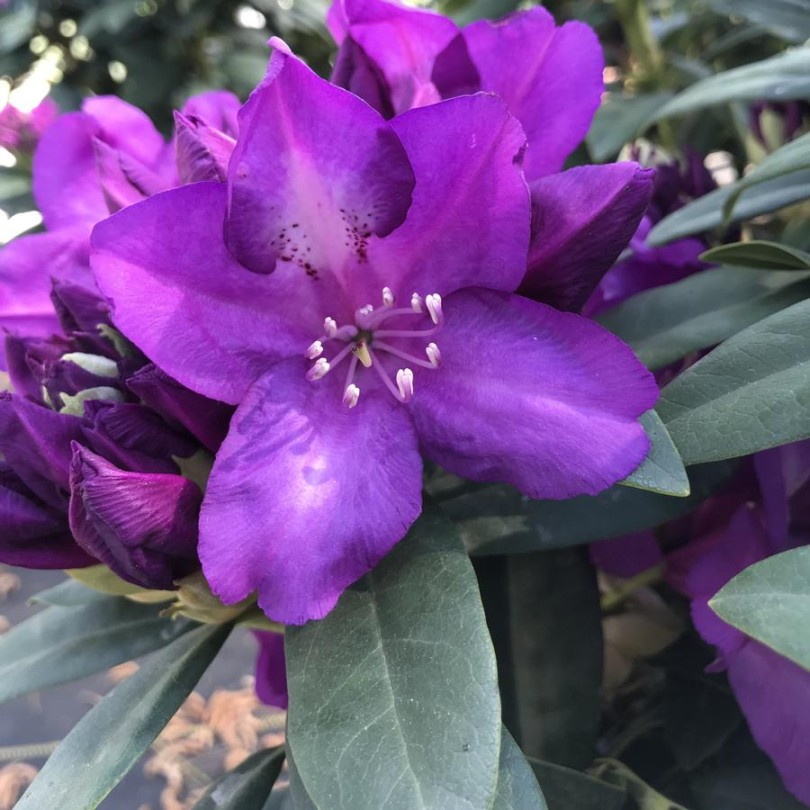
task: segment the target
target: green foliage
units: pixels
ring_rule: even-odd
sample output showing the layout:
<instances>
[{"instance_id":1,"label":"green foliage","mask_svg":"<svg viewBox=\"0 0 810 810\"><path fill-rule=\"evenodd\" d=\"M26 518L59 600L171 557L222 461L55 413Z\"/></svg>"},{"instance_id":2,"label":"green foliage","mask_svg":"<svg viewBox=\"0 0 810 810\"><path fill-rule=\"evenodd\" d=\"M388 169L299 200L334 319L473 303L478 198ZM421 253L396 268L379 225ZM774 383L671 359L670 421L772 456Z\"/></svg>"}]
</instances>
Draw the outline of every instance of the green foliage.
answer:
<instances>
[{"instance_id":1,"label":"green foliage","mask_svg":"<svg viewBox=\"0 0 810 810\"><path fill-rule=\"evenodd\" d=\"M194 806L193 810L263 810L269 794L281 771L285 757L284 745L276 748L261 750L247 758L244 762L215 781L205 792L203 796Z\"/></svg>"}]
</instances>

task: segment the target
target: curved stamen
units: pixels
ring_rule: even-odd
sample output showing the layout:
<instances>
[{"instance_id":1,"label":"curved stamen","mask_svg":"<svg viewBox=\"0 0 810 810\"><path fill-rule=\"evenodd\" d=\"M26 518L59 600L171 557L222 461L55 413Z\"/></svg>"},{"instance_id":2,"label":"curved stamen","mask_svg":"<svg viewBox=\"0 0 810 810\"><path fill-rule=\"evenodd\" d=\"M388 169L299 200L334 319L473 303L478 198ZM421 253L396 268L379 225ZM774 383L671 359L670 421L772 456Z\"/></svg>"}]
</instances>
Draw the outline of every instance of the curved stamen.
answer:
<instances>
[{"instance_id":1,"label":"curved stamen","mask_svg":"<svg viewBox=\"0 0 810 810\"><path fill-rule=\"evenodd\" d=\"M374 346L378 349L398 357L411 363L425 368L432 369L437 366L430 362L418 358L407 352L398 349L390 344L380 341L375 341ZM430 344L434 346L435 344Z\"/></svg>"},{"instance_id":2,"label":"curved stamen","mask_svg":"<svg viewBox=\"0 0 810 810\"><path fill-rule=\"evenodd\" d=\"M441 326L437 325L436 327L426 330L379 330L374 333L375 338L378 337L428 337L440 331Z\"/></svg>"},{"instance_id":3,"label":"curved stamen","mask_svg":"<svg viewBox=\"0 0 810 810\"><path fill-rule=\"evenodd\" d=\"M323 352L323 344L321 340L315 340L307 349L304 356L308 359L313 360L320 356Z\"/></svg>"},{"instance_id":4,"label":"curved stamen","mask_svg":"<svg viewBox=\"0 0 810 810\"><path fill-rule=\"evenodd\" d=\"M393 293L389 287L384 287L382 291L382 296L383 304L388 307L393 306L395 301L395 297Z\"/></svg>"},{"instance_id":5,"label":"curved stamen","mask_svg":"<svg viewBox=\"0 0 810 810\"><path fill-rule=\"evenodd\" d=\"M426 296L425 303L429 314L434 324L441 325L444 319L442 307L442 301L441 296L437 293Z\"/></svg>"},{"instance_id":6,"label":"curved stamen","mask_svg":"<svg viewBox=\"0 0 810 810\"><path fill-rule=\"evenodd\" d=\"M401 402L405 402L405 401L401 393L391 380L384 370L371 349L369 347L369 353L372 359L372 366L376 371L380 378L394 397Z\"/></svg>"},{"instance_id":7,"label":"curved stamen","mask_svg":"<svg viewBox=\"0 0 810 810\"><path fill-rule=\"evenodd\" d=\"M315 363L307 372L306 375L307 380L312 381L320 379L328 373L331 367L329 362L325 358L321 357Z\"/></svg>"},{"instance_id":8,"label":"curved stamen","mask_svg":"<svg viewBox=\"0 0 810 810\"><path fill-rule=\"evenodd\" d=\"M397 386L399 390L403 402L408 402L413 397L414 391L414 378L413 371L409 368L405 368L398 371L396 377Z\"/></svg>"},{"instance_id":9,"label":"curved stamen","mask_svg":"<svg viewBox=\"0 0 810 810\"><path fill-rule=\"evenodd\" d=\"M345 387L343 398L343 405L350 409L355 407L359 401L360 391L359 387L354 384L350 384Z\"/></svg>"},{"instance_id":10,"label":"curved stamen","mask_svg":"<svg viewBox=\"0 0 810 810\"><path fill-rule=\"evenodd\" d=\"M435 368L441 364L441 353L438 346L435 342L430 342L426 348L425 351L431 366Z\"/></svg>"},{"instance_id":11,"label":"curved stamen","mask_svg":"<svg viewBox=\"0 0 810 810\"><path fill-rule=\"evenodd\" d=\"M327 338L332 338L336 336L337 330L337 324L334 318L330 317L326 317L323 326L324 332Z\"/></svg>"}]
</instances>

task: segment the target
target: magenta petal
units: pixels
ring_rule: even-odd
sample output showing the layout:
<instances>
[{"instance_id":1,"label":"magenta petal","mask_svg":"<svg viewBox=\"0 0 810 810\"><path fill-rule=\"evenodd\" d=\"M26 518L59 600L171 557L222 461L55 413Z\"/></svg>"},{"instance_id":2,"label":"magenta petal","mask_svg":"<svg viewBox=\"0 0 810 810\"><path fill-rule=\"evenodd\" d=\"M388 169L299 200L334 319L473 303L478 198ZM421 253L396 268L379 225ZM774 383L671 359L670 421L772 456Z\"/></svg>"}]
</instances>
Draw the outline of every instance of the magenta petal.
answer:
<instances>
[{"instance_id":1,"label":"magenta petal","mask_svg":"<svg viewBox=\"0 0 810 810\"><path fill-rule=\"evenodd\" d=\"M394 113L389 86L382 72L376 64L352 38L348 37L342 42L338 51L330 80L334 84L344 88L365 101L387 119L393 117Z\"/></svg>"},{"instance_id":2,"label":"magenta petal","mask_svg":"<svg viewBox=\"0 0 810 810\"><path fill-rule=\"evenodd\" d=\"M513 290L525 272L530 220L530 204L528 191L520 171L520 159L526 141L519 124L497 97L480 94L450 100L403 114L390 122L406 149L418 181L406 223L384 239L371 242L368 261L400 297L437 292L444 295L468 285Z\"/></svg>"},{"instance_id":3,"label":"magenta petal","mask_svg":"<svg viewBox=\"0 0 810 810\"><path fill-rule=\"evenodd\" d=\"M351 94L322 80L298 59L277 49L272 56L267 75L240 112L240 135L230 165L230 196L226 235L230 249L243 265L256 272L269 273L283 263L314 275L340 271L351 257L363 263L371 234L386 235L403 222L411 200L414 178L406 153L393 131L377 112Z\"/></svg>"},{"instance_id":4,"label":"magenta petal","mask_svg":"<svg viewBox=\"0 0 810 810\"><path fill-rule=\"evenodd\" d=\"M655 405L658 393L654 379L622 342L592 322L510 294L483 290L466 290L450 296L443 305L447 323L435 338L443 358L439 370L418 372L411 412L425 453L446 469L474 480L509 482L531 497L558 499L599 492L628 475L644 457L650 444L637 418Z\"/></svg>"},{"instance_id":5,"label":"magenta petal","mask_svg":"<svg viewBox=\"0 0 810 810\"><path fill-rule=\"evenodd\" d=\"M405 6L385 0L343 0L341 20L336 24L333 34L339 42L343 41L342 32L346 29L351 38L379 69L385 78L390 89L393 110L398 113L439 101L439 95L431 80L434 60L458 34L458 28L450 19L433 11Z\"/></svg>"},{"instance_id":6,"label":"magenta petal","mask_svg":"<svg viewBox=\"0 0 810 810\"><path fill-rule=\"evenodd\" d=\"M294 359L275 366L253 386L238 409L214 465L201 513L200 559L208 582L225 603L235 603L257 590L260 606L270 618L292 625L319 618L330 611L345 588L375 566L404 535L421 510L421 460L408 412L384 390L364 392L357 407L350 410L341 406L342 382L330 376L314 383L305 380L305 361Z\"/></svg>"},{"instance_id":7,"label":"magenta petal","mask_svg":"<svg viewBox=\"0 0 810 810\"><path fill-rule=\"evenodd\" d=\"M557 28L550 13L540 7L513 14L500 22L478 21L463 29L470 54L481 76L481 89L496 92L505 100L511 112L519 118L526 132L529 144L525 165L526 178L531 181L561 169L566 158L579 144L587 133L593 116L600 103L603 87L602 74L604 63L601 47L593 30L582 22L569 22Z\"/></svg>"},{"instance_id":8,"label":"magenta petal","mask_svg":"<svg viewBox=\"0 0 810 810\"><path fill-rule=\"evenodd\" d=\"M274 632L258 631L253 633L259 644L259 653L256 664L255 690L258 697L264 703L283 709L288 709L288 699L285 656L284 649L284 634Z\"/></svg>"},{"instance_id":9,"label":"magenta petal","mask_svg":"<svg viewBox=\"0 0 810 810\"><path fill-rule=\"evenodd\" d=\"M90 116L78 112L63 115L50 126L40 141L35 153L33 163L33 192L47 228L51 230L77 225L84 225L88 230L95 223L107 215L108 209L99 184L93 142L99 131L99 127Z\"/></svg>"},{"instance_id":10,"label":"magenta petal","mask_svg":"<svg viewBox=\"0 0 810 810\"><path fill-rule=\"evenodd\" d=\"M146 197L167 187L163 179L127 153L113 148L97 137L94 141L99 181L109 212L113 213L127 206L141 201Z\"/></svg>"},{"instance_id":11,"label":"magenta petal","mask_svg":"<svg viewBox=\"0 0 810 810\"><path fill-rule=\"evenodd\" d=\"M71 531L81 547L104 563L116 574L127 581L145 588L172 589L175 581L196 569L197 518L202 496L196 485L181 476L125 472L75 443L70 477L71 495L69 511Z\"/></svg>"},{"instance_id":12,"label":"magenta petal","mask_svg":"<svg viewBox=\"0 0 810 810\"><path fill-rule=\"evenodd\" d=\"M200 183L168 191L123 210L98 225L94 230L92 264L100 288L112 304L115 325L161 368L184 385L211 398L237 404L250 384L277 359L301 353L321 333L325 311L340 319L340 291L330 277L313 280L297 267L289 266L266 278L245 271L225 248L222 232L228 188L218 183Z\"/></svg>"},{"instance_id":13,"label":"magenta petal","mask_svg":"<svg viewBox=\"0 0 810 810\"><path fill-rule=\"evenodd\" d=\"M208 126L217 130L230 137L235 138L238 132L237 114L241 105L239 100L232 92L214 90L195 95L189 98L183 106L181 114L186 117L192 117L202 121Z\"/></svg>"},{"instance_id":14,"label":"magenta petal","mask_svg":"<svg viewBox=\"0 0 810 810\"><path fill-rule=\"evenodd\" d=\"M562 309L578 311L635 233L652 194L654 171L629 162L613 164L576 167L565 172L542 178L531 185L533 226L527 273L520 287L521 294Z\"/></svg>"},{"instance_id":15,"label":"magenta petal","mask_svg":"<svg viewBox=\"0 0 810 810\"><path fill-rule=\"evenodd\" d=\"M224 182L227 178L228 165L235 145L234 138L215 128L199 117L175 113L176 134L175 145L179 176L182 183L206 181Z\"/></svg>"}]
</instances>

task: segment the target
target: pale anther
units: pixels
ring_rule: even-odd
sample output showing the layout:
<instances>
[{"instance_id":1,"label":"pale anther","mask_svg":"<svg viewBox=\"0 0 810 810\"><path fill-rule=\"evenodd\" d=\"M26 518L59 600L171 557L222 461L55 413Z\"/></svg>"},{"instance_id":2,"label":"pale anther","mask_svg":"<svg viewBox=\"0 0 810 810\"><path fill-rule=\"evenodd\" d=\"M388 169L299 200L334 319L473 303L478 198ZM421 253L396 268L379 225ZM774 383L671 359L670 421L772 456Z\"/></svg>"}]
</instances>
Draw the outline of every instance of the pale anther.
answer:
<instances>
[{"instance_id":1,"label":"pale anther","mask_svg":"<svg viewBox=\"0 0 810 810\"><path fill-rule=\"evenodd\" d=\"M337 331L337 324L334 318L330 317L325 318L323 326L325 335L329 338L333 338Z\"/></svg>"},{"instance_id":2,"label":"pale anther","mask_svg":"<svg viewBox=\"0 0 810 810\"><path fill-rule=\"evenodd\" d=\"M357 311L360 316L367 316L372 314L375 308L371 304L367 304L362 307L360 307Z\"/></svg>"},{"instance_id":3,"label":"pale anther","mask_svg":"<svg viewBox=\"0 0 810 810\"><path fill-rule=\"evenodd\" d=\"M426 296L425 303L432 321L437 325L443 322L442 300L440 295L437 293Z\"/></svg>"},{"instance_id":4,"label":"pale anther","mask_svg":"<svg viewBox=\"0 0 810 810\"><path fill-rule=\"evenodd\" d=\"M315 340L308 348L305 353L305 356L309 359L313 360L318 357L323 353L323 343L319 340Z\"/></svg>"},{"instance_id":5,"label":"pale anther","mask_svg":"<svg viewBox=\"0 0 810 810\"><path fill-rule=\"evenodd\" d=\"M413 371L408 368L398 370L396 377L397 387L404 402L408 402L413 397L414 391L414 378Z\"/></svg>"},{"instance_id":6,"label":"pale anther","mask_svg":"<svg viewBox=\"0 0 810 810\"><path fill-rule=\"evenodd\" d=\"M315 363L307 372L306 377L309 381L312 381L320 379L328 373L331 367L329 362L325 358L321 357Z\"/></svg>"},{"instance_id":7,"label":"pale anther","mask_svg":"<svg viewBox=\"0 0 810 810\"><path fill-rule=\"evenodd\" d=\"M383 304L387 306L391 306L395 303L395 298L392 290L388 287L384 287L382 291L382 296Z\"/></svg>"},{"instance_id":8,"label":"pale anther","mask_svg":"<svg viewBox=\"0 0 810 810\"><path fill-rule=\"evenodd\" d=\"M441 353L436 343L431 341L425 349L427 357L432 366L437 367L441 364Z\"/></svg>"},{"instance_id":9,"label":"pale anther","mask_svg":"<svg viewBox=\"0 0 810 810\"><path fill-rule=\"evenodd\" d=\"M411 298L411 306L412 310L416 313L423 313L423 301L421 297L418 293L414 292Z\"/></svg>"},{"instance_id":10,"label":"pale anther","mask_svg":"<svg viewBox=\"0 0 810 810\"><path fill-rule=\"evenodd\" d=\"M343 397L343 405L349 408L354 408L358 402L360 394L360 390L358 386L354 384L350 384L346 386Z\"/></svg>"}]
</instances>

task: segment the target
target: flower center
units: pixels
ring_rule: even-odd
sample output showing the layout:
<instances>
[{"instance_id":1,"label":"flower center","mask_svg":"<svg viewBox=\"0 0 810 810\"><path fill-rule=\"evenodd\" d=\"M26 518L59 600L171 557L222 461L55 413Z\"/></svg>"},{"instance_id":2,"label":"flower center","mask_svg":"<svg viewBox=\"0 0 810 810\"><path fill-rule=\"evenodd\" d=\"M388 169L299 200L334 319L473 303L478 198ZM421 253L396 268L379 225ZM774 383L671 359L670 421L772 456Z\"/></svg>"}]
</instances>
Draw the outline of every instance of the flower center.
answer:
<instances>
[{"instance_id":1,"label":"flower center","mask_svg":"<svg viewBox=\"0 0 810 810\"><path fill-rule=\"evenodd\" d=\"M411 297L410 306L397 308L391 288L385 287L382 292L382 305L376 308L369 303L355 311L354 323L339 326L333 318L327 317L324 322L324 334L308 347L305 356L314 362L307 372L307 379L314 382L326 376L347 359L348 367L342 403L349 408L357 406L361 390L355 380L359 365L376 372L387 389L399 402L407 403L414 395L414 376L411 365L435 370L441 363L441 354L435 342L429 342L425 348L425 360L398 346L399 341L430 337L441 329L444 321L441 296L435 293L422 297L414 292ZM429 329L415 330L385 328L386 322L395 317L422 317L427 312L435 326ZM380 361L383 355L394 357L409 364L399 368L393 381ZM329 359L325 355L327 346L334 343L335 352Z\"/></svg>"}]
</instances>

